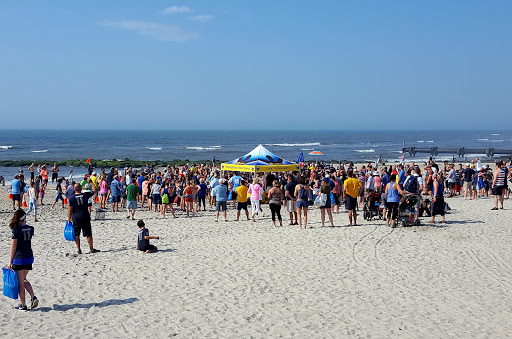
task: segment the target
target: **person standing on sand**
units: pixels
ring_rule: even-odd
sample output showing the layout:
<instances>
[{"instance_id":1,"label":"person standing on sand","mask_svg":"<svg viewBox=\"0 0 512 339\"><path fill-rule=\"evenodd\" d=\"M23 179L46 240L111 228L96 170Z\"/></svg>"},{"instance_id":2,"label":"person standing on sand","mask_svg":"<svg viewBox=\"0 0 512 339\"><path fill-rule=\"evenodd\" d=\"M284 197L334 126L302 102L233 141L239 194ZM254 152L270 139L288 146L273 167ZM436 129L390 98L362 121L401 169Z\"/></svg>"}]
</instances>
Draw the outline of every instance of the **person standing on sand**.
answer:
<instances>
[{"instance_id":1,"label":"person standing on sand","mask_svg":"<svg viewBox=\"0 0 512 339\"><path fill-rule=\"evenodd\" d=\"M127 199L126 197L127 203L127 211L128 213L127 218L130 218L130 215L132 220L134 220L134 215L137 208L137 197L140 191L138 187L136 185L136 181L137 181L134 177L131 182L132 183L128 185L126 189Z\"/></svg>"},{"instance_id":2,"label":"person standing on sand","mask_svg":"<svg viewBox=\"0 0 512 339\"><path fill-rule=\"evenodd\" d=\"M252 221L255 222L255 216L258 212L260 208L260 202L262 194L262 189L260 185L259 186L259 181L258 177L253 179L253 184L249 185L248 193L252 196L250 197L251 201L251 207Z\"/></svg>"},{"instance_id":3,"label":"person standing on sand","mask_svg":"<svg viewBox=\"0 0 512 339\"><path fill-rule=\"evenodd\" d=\"M297 184L294 180L293 174L289 173L287 177L288 181L285 187L286 208L289 213L290 219L290 225L298 225L298 216L296 202L296 198L294 195L295 189ZM295 223L294 220L294 216L295 218Z\"/></svg>"},{"instance_id":4,"label":"person standing on sand","mask_svg":"<svg viewBox=\"0 0 512 339\"><path fill-rule=\"evenodd\" d=\"M15 205L16 201L19 210L21 207L21 182L19 179L19 175L16 175L12 181L11 184L12 204L13 210L16 210Z\"/></svg>"},{"instance_id":5,"label":"person standing on sand","mask_svg":"<svg viewBox=\"0 0 512 339\"><path fill-rule=\"evenodd\" d=\"M430 224L435 224L435 215L441 215L442 219L441 223L446 223L445 218L444 202L443 191L444 191L442 174L438 173L433 175L433 196L431 206L431 218Z\"/></svg>"},{"instance_id":6,"label":"person standing on sand","mask_svg":"<svg viewBox=\"0 0 512 339\"><path fill-rule=\"evenodd\" d=\"M320 206L322 227L326 226L325 225L325 213L327 212L328 217L331 224L331 227L334 227L332 214L331 209L331 200L330 196L331 192L331 188L329 184L329 179L327 178L323 178L322 180L321 187L317 195L321 197L321 194L326 194L327 198L326 200L326 204L324 206Z\"/></svg>"},{"instance_id":7,"label":"person standing on sand","mask_svg":"<svg viewBox=\"0 0 512 339\"><path fill-rule=\"evenodd\" d=\"M27 216L33 209L34 213L34 222L37 222L37 200L36 196L35 182L31 180L27 193L29 200L29 209L27 212Z\"/></svg>"},{"instance_id":8,"label":"person standing on sand","mask_svg":"<svg viewBox=\"0 0 512 339\"><path fill-rule=\"evenodd\" d=\"M506 175L506 171L502 167L501 161L496 161L496 169L493 174L492 189L492 193L494 197L494 201L495 205L491 210L498 210L498 200L500 203L500 209L504 209L503 205L504 201L503 191L505 183L507 179Z\"/></svg>"},{"instance_id":9,"label":"person standing on sand","mask_svg":"<svg viewBox=\"0 0 512 339\"><path fill-rule=\"evenodd\" d=\"M214 221L218 222L220 211L222 208L225 220L227 223L227 206L226 202L227 198L227 187L228 186L224 185L225 179L221 178L223 179L220 179L220 184L214 187L212 191L212 196L214 196L216 200L216 220Z\"/></svg>"},{"instance_id":10,"label":"person standing on sand","mask_svg":"<svg viewBox=\"0 0 512 339\"><path fill-rule=\"evenodd\" d=\"M245 210L245 212L247 220L250 220L248 211L247 206L247 198L248 188L245 184L245 180L241 178L240 184L236 189L236 196L237 202L236 206L237 210L237 217L236 221L238 221L240 216L241 210Z\"/></svg>"},{"instance_id":11,"label":"person standing on sand","mask_svg":"<svg viewBox=\"0 0 512 339\"><path fill-rule=\"evenodd\" d=\"M54 183L54 179L56 181L58 180L58 176L59 168L57 164L55 162L54 164L51 170L52 170L52 184Z\"/></svg>"},{"instance_id":12,"label":"person standing on sand","mask_svg":"<svg viewBox=\"0 0 512 339\"><path fill-rule=\"evenodd\" d=\"M30 166L28 168L30 172L30 180L33 181L34 181L35 177L34 170L34 162L32 162Z\"/></svg>"},{"instance_id":13,"label":"person standing on sand","mask_svg":"<svg viewBox=\"0 0 512 339\"><path fill-rule=\"evenodd\" d=\"M75 184L74 187L75 191L75 195L70 198L68 210L68 221L73 223L75 234L75 241L78 254L82 254L80 246L80 231L82 231L83 236L86 237L91 253L101 252L93 247L93 242L91 222L90 214L88 208L88 201L92 196L92 192L86 192L82 193L82 188L79 184Z\"/></svg>"},{"instance_id":14,"label":"person standing on sand","mask_svg":"<svg viewBox=\"0 0 512 339\"><path fill-rule=\"evenodd\" d=\"M357 226L357 219L356 221L357 216L356 212L357 206L357 198L359 193L362 189L362 185L360 181L355 177L352 168L347 171L348 179L344 183L344 189L346 196L346 208L348 211L349 222L349 226Z\"/></svg>"},{"instance_id":15,"label":"person standing on sand","mask_svg":"<svg viewBox=\"0 0 512 339\"><path fill-rule=\"evenodd\" d=\"M20 209L15 211L11 220L9 226L12 231L12 237L9 261L7 268L15 271L18 279L18 291L21 304L14 308L17 310L26 311L27 309L25 298L25 289L31 297L31 310L37 307L39 302L33 291L32 285L27 279L28 272L32 270L32 266L34 259L31 244L31 239L34 234L34 227L30 226L26 224L26 215L24 211Z\"/></svg>"},{"instance_id":16,"label":"person standing on sand","mask_svg":"<svg viewBox=\"0 0 512 339\"><path fill-rule=\"evenodd\" d=\"M295 203L296 203L297 209L299 229L302 229L302 225L304 225L304 229L307 229L308 214L309 198L311 190L307 181L304 176L300 176L298 182L295 188L294 195L297 199Z\"/></svg>"},{"instance_id":17,"label":"person standing on sand","mask_svg":"<svg viewBox=\"0 0 512 339\"><path fill-rule=\"evenodd\" d=\"M109 187L111 196L112 198L112 211L115 212L119 212L119 204L121 200L121 188L120 184L118 180L118 176L115 175L112 180Z\"/></svg>"},{"instance_id":18,"label":"person standing on sand","mask_svg":"<svg viewBox=\"0 0 512 339\"><path fill-rule=\"evenodd\" d=\"M51 206L51 209L53 209L56 203L60 200L62 201L62 208L65 208L64 203L63 193L62 189L62 185L63 179L61 178L62 179L58 179L57 182L55 194L54 201Z\"/></svg>"}]
</instances>

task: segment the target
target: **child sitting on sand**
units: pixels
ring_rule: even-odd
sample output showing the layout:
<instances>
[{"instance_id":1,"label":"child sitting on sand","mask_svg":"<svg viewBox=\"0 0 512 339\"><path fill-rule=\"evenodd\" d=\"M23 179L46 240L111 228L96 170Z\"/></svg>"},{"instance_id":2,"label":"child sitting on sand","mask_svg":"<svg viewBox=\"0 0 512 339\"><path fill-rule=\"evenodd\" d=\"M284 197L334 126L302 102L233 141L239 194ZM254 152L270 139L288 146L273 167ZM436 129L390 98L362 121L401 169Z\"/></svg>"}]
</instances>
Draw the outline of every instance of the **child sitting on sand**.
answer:
<instances>
[{"instance_id":1,"label":"child sitting on sand","mask_svg":"<svg viewBox=\"0 0 512 339\"><path fill-rule=\"evenodd\" d=\"M153 245L150 245L149 239L159 239L159 236L151 236L149 235L149 231L146 227L145 229L145 224L143 220L139 220L137 224L140 230L139 230L137 246L136 250L142 251L146 253L152 253L157 251L157 247Z\"/></svg>"}]
</instances>

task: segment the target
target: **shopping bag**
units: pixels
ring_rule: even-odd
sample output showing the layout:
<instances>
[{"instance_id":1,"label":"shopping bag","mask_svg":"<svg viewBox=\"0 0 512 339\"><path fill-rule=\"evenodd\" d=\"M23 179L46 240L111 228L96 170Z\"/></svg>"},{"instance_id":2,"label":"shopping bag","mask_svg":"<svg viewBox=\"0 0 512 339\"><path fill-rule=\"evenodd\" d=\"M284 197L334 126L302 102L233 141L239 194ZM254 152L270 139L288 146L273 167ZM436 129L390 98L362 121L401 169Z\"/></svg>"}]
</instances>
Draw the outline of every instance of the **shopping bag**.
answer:
<instances>
[{"instance_id":1,"label":"shopping bag","mask_svg":"<svg viewBox=\"0 0 512 339\"><path fill-rule=\"evenodd\" d=\"M13 270L4 268L2 268L3 274L3 295L13 299L18 299L18 279L16 274Z\"/></svg>"},{"instance_id":2,"label":"shopping bag","mask_svg":"<svg viewBox=\"0 0 512 339\"><path fill-rule=\"evenodd\" d=\"M72 223L68 221L65 226L64 231L64 238L68 241L75 241L75 236L74 227Z\"/></svg>"},{"instance_id":3,"label":"shopping bag","mask_svg":"<svg viewBox=\"0 0 512 339\"><path fill-rule=\"evenodd\" d=\"M320 207L321 205L321 198L320 196L316 196L315 200L314 201L314 206Z\"/></svg>"}]
</instances>

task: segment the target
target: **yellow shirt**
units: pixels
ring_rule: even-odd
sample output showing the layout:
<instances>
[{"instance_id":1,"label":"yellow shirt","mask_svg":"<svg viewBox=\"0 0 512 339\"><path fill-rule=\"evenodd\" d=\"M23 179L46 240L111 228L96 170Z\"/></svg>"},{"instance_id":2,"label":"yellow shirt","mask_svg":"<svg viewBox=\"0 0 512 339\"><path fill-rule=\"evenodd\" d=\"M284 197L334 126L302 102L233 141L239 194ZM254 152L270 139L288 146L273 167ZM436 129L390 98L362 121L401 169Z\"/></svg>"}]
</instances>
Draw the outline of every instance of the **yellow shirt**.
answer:
<instances>
[{"instance_id":1,"label":"yellow shirt","mask_svg":"<svg viewBox=\"0 0 512 339\"><path fill-rule=\"evenodd\" d=\"M99 186L98 181L97 183L97 178L96 176L92 176L91 179L92 182L95 187L98 188Z\"/></svg>"},{"instance_id":2,"label":"yellow shirt","mask_svg":"<svg viewBox=\"0 0 512 339\"><path fill-rule=\"evenodd\" d=\"M244 185L240 185L240 186L236 188L235 192L237 193L237 201L242 203L247 202L247 197L248 187Z\"/></svg>"},{"instance_id":3,"label":"yellow shirt","mask_svg":"<svg viewBox=\"0 0 512 339\"><path fill-rule=\"evenodd\" d=\"M346 194L354 198L357 198L358 194L358 188L362 186L360 181L358 179L354 178L349 178L344 182L344 186L346 189Z\"/></svg>"}]
</instances>

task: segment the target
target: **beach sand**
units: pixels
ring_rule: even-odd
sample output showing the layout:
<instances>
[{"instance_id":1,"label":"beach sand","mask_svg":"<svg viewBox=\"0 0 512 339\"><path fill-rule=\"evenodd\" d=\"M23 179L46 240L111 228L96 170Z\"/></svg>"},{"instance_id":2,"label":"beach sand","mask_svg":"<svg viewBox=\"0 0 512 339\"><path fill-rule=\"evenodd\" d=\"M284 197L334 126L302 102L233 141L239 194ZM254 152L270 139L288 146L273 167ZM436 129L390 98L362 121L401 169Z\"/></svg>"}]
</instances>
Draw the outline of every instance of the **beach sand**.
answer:
<instances>
[{"instance_id":1,"label":"beach sand","mask_svg":"<svg viewBox=\"0 0 512 339\"><path fill-rule=\"evenodd\" d=\"M359 218L360 227L348 227L347 212L334 215L336 228L321 228L319 209L312 207L309 216L311 229L301 230L296 226L288 226L288 215L282 209L286 226L274 228L269 216L257 218L257 222L243 221L235 222L235 210L229 209L229 222L214 223L214 211L200 212L198 217L187 218L179 211L179 219L161 219L155 212L137 211L135 219L144 219L151 235L159 235L162 239L150 241L161 250L154 254L144 254L135 250L138 229L135 221L126 219L126 213L107 212L105 221L92 220L95 247L102 253L77 255L74 243L65 241L63 235L66 213L60 206L51 212L48 205L39 207L39 223L28 222L36 228L32 246L35 256L34 269L28 276L40 301L39 308L24 313L14 310L15 301L2 296L0 310L0 337L107 338L215 338L256 338L297 337L301 338L350 337L378 338L395 336L407 338L474 337L508 337L512 332L512 253L510 249L512 204L506 199L505 210L491 211L492 197L467 202L458 197L446 200L452 209L447 216L448 225L426 226L429 219L423 218L423 226L391 229L379 221L365 221ZM5 190L0 196L0 214L3 220L0 232L3 266L7 265L10 245L10 230L8 225L12 212ZM47 192L46 202L51 204L52 186ZM84 253L89 252L84 238L81 246ZM262 207L269 213L268 205Z\"/></svg>"}]
</instances>

